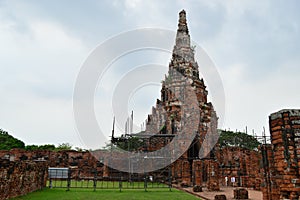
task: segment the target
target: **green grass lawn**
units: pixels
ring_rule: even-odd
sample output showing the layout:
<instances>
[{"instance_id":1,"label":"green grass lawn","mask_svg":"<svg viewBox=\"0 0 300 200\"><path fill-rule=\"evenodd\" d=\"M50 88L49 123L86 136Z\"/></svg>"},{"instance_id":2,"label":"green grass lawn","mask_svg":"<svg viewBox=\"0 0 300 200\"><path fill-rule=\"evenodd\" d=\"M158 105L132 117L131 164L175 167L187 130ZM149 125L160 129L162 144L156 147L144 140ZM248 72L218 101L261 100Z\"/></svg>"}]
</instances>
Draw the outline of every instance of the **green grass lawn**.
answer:
<instances>
[{"instance_id":1,"label":"green grass lawn","mask_svg":"<svg viewBox=\"0 0 300 200\"><path fill-rule=\"evenodd\" d=\"M142 189L146 186L144 182L131 182L125 181L121 182L117 181L97 181L96 184L96 188L99 189L119 189L121 183L122 190L123 189ZM70 187L73 188L89 188L92 190L94 186L94 184L93 180L88 181L86 180L81 181L71 180L70 183ZM65 180L53 180L52 183L52 187L55 188L67 188L67 181ZM166 188L170 187L167 184L154 182L147 182L147 188ZM47 182L47 187L51 186L49 181L47 181Z\"/></svg>"},{"instance_id":2,"label":"green grass lawn","mask_svg":"<svg viewBox=\"0 0 300 200\"><path fill-rule=\"evenodd\" d=\"M14 198L14 200L74 200L87 200L85 199L92 200L100 199L107 200L162 200L160 199L167 200L195 200L199 199L190 194L172 188L172 191L166 188L162 189L148 189L146 193L143 189L138 190L134 189L129 189L120 191L115 189L107 190L109 189L101 189L94 191L90 189L71 189L70 191L66 191L66 189L58 188L48 189L50 188L45 188L45 189L31 193L21 197Z\"/></svg>"}]
</instances>

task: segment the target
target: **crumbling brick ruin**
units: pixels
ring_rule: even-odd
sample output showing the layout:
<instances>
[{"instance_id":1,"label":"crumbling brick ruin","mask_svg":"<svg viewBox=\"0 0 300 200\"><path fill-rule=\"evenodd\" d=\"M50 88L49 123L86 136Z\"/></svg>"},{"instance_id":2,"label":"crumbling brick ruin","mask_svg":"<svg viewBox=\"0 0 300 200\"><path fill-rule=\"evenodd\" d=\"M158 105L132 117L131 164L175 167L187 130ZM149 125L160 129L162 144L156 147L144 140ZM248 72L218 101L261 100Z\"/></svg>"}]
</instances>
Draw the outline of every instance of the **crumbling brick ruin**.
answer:
<instances>
[{"instance_id":1,"label":"crumbling brick ruin","mask_svg":"<svg viewBox=\"0 0 300 200\"><path fill-rule=\"evenodd\" d=\"M281 111L271 114L269 118L269 122L271 138L271 145L264 146L263 162L264 160L264 171L265 169L264 177L263 198L264 200L283 199L298 200L300 196L300 178L299 174L300 158L300 110L281 110Z\"/></svg>"},{"instance_id":2,"label":"crumbling brick ruin","mask_svg":"<svg viewBox=\"0 0 300 200\"><path fill-rule=\"evenodd\" d=\"M45 187L47 178L48 163L43 161L37 160L33 161L23 160L14 161L13 156L9 159L4 159L0 158L0 200L8 199L29 193Z\"/></svg>"},{"instance_id":3,"label":"crumbling brick ruin","mask_svg":"<svg viewBox=\"0 0 300 200\"><path fill-rule=\"evenodd\" d=\"M101 161L95 158L90 152L86 151L79 152L74 150L60 151L39 150L29 151L24 150L20 149L13 149L9 151L0 151L0 158L13 160L14 162L31 161L39 161L47 163L47 166L52 167L64 167L71 168L78 171L76 174L76 178L92 176L92 171L95 170L101 172L105 172L105 168L107 168ZM100 173L99 176L103 176Z\"/></svg>"},{"instance_id":4,"label":"crumbling brick ruin","mask_svg":"<svg viewBox=\"0 0 300 200\"><path fill-rule=\"evenodd\" d=\"M224 147L216 152L216 157L218 162L220 166L220 171L219 176L222 186L237 186L253 188L259 190L260 190L262 178L260 173L261 169L261 161L262 157L260 151L251 150L239 147L232 147ZM235 183L230 182L232 177L235 177Z\"/></svg>"}]
</instances>

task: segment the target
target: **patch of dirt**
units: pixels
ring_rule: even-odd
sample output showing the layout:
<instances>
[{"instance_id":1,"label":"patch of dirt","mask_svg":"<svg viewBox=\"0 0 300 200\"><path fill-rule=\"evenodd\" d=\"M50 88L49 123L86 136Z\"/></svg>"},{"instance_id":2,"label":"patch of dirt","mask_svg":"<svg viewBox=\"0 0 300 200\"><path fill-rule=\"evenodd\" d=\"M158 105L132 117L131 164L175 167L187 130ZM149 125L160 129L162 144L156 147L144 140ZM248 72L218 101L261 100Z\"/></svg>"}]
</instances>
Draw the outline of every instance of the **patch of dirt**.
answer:
<instances>
[{"instance_id":1,"label":"patch of dirt","mask_svg":"<svg viewBox=\"0 0 300 200\"><path fill-rule=\"evenodd\" d=\"M203 188L203 192L193 192L193 188L189 187L190 188L176 188L185 191L203 199L210 200L214 200L215 195L219 195L223 194L226 195L227 199L228 200L234 200L234 198L233 191L238 188L236 187L222 187L221 186L220 191L208 191L207 188ZM249 200L262 200L263 196L261 191L254 190L249 188L244 188L248 190Z\"/></svg>"}]
</instances>

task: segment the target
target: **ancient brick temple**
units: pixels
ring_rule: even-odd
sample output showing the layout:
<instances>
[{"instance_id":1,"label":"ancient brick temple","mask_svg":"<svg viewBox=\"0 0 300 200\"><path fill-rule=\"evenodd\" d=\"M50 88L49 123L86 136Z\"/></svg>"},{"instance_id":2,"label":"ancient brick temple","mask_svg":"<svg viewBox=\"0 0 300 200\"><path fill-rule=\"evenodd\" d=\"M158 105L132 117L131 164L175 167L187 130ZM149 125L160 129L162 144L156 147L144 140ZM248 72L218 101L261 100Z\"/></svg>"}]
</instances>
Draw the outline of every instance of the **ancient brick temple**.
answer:
<instances>
[{"instance_id":1,"label":"ancient brick temple","mask_svg":"<svg viewBox=\"0 0 300 200\"><path fill-rule=\"evenodd\" d=\"M150 176L160 182L182 186L195 186L200 192L205 185L209 191L215 191L220 189L220 184L226 186L234 186L249 187L260 190L262 186L264 200L287 199L299 199L300 193L300 179L299 175L300 155L300 110L284 110L271 114L269 118L270 122L271 144L263 144L256 151L234 146L219 147L216 143L218 138L217 129L217 116L212 104L206 100L208 93L203 79L199 79L199 66L194 57L195 50L191 43L185 12L184 10L179 13L179 20L176 38L168 73L162 82L161 95L152 109L152 113L147 116L146 131L129 136L144 140L143 146L134 153L155 152L172 143L179 134L184 135L188 132L195 133L190 141L188 148L167 166L151 172L138 172L115 169L110 165L114 162L124 169L130 169L131 165L147 165L141 156L137 163L129 163L123 156L133 152L113 151L115 149L77 152L78 151L47 151L43 150L31 151L16 149L9 151L0 151L0 187L2 196L10 197L36 190L41 187L45 186L47 167L67 167L72 170L71 178L78 180L88 180L92 177L102 180L112 180L131 181L139 173L144 178ZM235 197L246 196L247 190L236 190ZM181 148L180 139L174 145L174 150ZM112 143L119 140L112 135ZM167 160L171 153L161 160ZM10 185L20 184L19 188ZM25 178L19 179L22 173ZM9 191L10 187L14 190Z\"/></svg>"},{"instance_id":2,"label":"ancient brick temple","mask_svg":"<svg viewBox=\"0 0 300 200\"><path fill-rule=\"evenodd\" d=\"M263 195L264 200L279 199L285 199L298 200L300 196L300 159L300 110L286 110L288 109L271 114L269 118L271 140L272 144L270 145L263 146L265 153L263 154L264 168L265 171L264 176Z\"/></svg>"},{"instance_id":3,"label":"ancient brick temple","mask_svg":"<svg viewBox=\"0 0 300 200\"><path fill-rule=\"evenodd\" d=\"M191 43L186 17L186 13L183 9L179 14L179 20L176 38L171 60L169 64L169 71L162 83L161 98L156 101L156 106L152 108L152 112L148 117L146 125L146 134L156 134L155 138L151 138L146 147L148 151L152 151L160 149L172 140L172 135L175 135L182 131L185 125L185 116L190 115L192 111L185 112L182 107L189 103L189 98L194 95L197 105L195 108L199 117L199 121L195 121L196 126L192 126L194 130L187 130L196 133L192 143L188 150L173 164L173 176L189 185L194 184L201 185L201 181L203 176L203 169L208 169L204 166L213 166L213 160L202 162L201 158L210 158L209 152L215 143L213 140L217 138L212 135L217 134L217 117L212 104L207 101L208 92L203 80L199 78L199 67L194 57L195 50ZM187 87L192 88L191 94L185 92ZM218 189L218 183L215 183L214 189ZM218 174L214 171L209 174ZM211 170L217 171L217 166L216 168ZM182 171L186 171L185 175ZM207 136L209 132L210 137ZM171 136L166 138L165 136ZM213 180L213 178L207 180ZM156 136L161 135L161 137ZM206 141L204 145L204 140Z\"/></svg>"}]
</instances>

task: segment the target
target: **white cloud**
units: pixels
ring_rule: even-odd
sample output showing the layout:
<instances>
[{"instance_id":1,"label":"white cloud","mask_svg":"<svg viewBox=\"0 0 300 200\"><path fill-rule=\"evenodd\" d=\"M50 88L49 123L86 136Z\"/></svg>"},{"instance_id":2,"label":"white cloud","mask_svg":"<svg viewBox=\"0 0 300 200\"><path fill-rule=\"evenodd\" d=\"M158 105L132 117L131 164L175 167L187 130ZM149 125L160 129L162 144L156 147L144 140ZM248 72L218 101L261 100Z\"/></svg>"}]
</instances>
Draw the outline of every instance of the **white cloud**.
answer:
<instances>
[{"instance_id":1,"label":"white cloud","mask_svg":"<svg viewBox=\"0 0 300 200\"><path fill-rule=\"evenodd\" d=\"M299 33L300 19L296 3L281 1L274 5L271 1L256 2L252 1L233 1L229 3L222 1L136 1L109 1L93 4L73 4L74 10L69 9L69 4L59 3L60 7L57 10L57 2L24 2L6 1L0 4L0 70L1 78L0 91L3 95L0 99L0 128L7 129L29 143L43 143L78 142L72 119L72 99L73 86L81 64L87 56L88 52L102 40L117 33L138 27L159 27L173 30L177 29L178 12L182 9L186 9L190 33L193 39L207 50L209 56L215 61L224 83L227 109L225 128L238 129L242 130L247 125L249 129L254 128L258 133L264 126L268 127L267 118L271 112L287 107L296 108L300 99L298 91L299 57ZM95 104L100 120L105 122L105 131L110 132L112 116L107 115L106 109L110 103L109 97L110 87L101 89L108 96ZM131 64L144 64L136 57L130 57L125 61ZM121 71L115 70L108 77L107 81L116 80ZM161 64L167 64L171 57L161 56L155 56L160 58ZM147 104L143 110L150 110ZM92 12L79 12L83 10Z\"/></svg>"},{"instance_id":2,"label":"white cloud","mask_svg":"<svg viewBox=\"0 0 300 200\"><path fill-rule=\"evenodd\" d=\"M254 129L259 135L265 126L268 131L268 116L272 113L287 108L299 109L300 94L296 92L299 85L300 85L300 81L298 78L299 70L297 67L300 60L292 60L294 61L289 61L279 66L276 70L272 71L265 75L263 79L253 81L247 77L249 72L240 70L244 68L240 66L234 66L223 70L222 73L224 81L226 96L227 108L225 128L244 130L247 125L249 129Z\"/></svg>"},{"instance_id":3,"label":"white cloud","mask_svg":"<svg viewBox=\"0 0 300 200\"><path fill-rule=\"evenodd\" d=\"M23 32L18 29L19 20L6 19L2 17L2 21L0 29L0 72L2 75L0 90L2 95L0 99L0 113L1 128L8 129L17 137L28 143L35 143L37 144L50 143L58 144L67 141L77 146L81 145L77 136L73 122L72 100L73 85L80 66L88 52L81 40L71 35L59 24L41 19L36 20L26 21Z\"/></svg>"}]
</instances>

